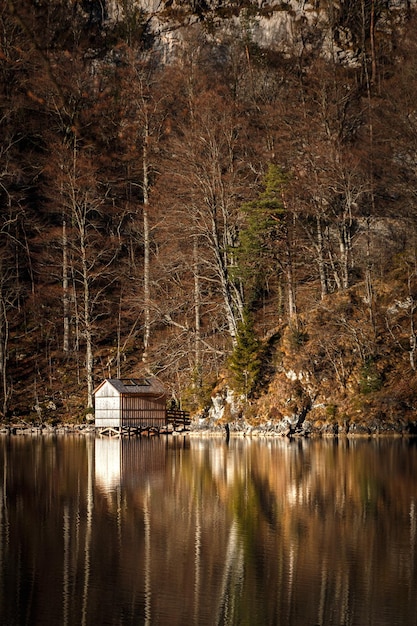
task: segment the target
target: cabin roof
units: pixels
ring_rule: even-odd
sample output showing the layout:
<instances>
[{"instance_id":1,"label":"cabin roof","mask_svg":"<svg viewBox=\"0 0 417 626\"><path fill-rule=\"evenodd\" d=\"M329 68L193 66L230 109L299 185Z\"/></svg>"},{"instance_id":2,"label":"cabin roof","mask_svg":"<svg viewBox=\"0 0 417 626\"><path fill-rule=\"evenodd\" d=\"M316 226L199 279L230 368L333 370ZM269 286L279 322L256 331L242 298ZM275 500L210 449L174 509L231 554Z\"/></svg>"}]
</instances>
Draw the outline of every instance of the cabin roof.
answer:
<instances>
[{"instance_id":1,"label":"cabin roof","mask_svg":"<svg viewBox=\"0 0 417 626\"><path fill-rule=\"evenodd\" d=\"M105 379L94 391L94 394L107 383L111 385L115 389L122 395L134 395L158 397L166 395L166 390L160 381L153 377L146 377L142 378Z\"/></svg>"}]
</instances>

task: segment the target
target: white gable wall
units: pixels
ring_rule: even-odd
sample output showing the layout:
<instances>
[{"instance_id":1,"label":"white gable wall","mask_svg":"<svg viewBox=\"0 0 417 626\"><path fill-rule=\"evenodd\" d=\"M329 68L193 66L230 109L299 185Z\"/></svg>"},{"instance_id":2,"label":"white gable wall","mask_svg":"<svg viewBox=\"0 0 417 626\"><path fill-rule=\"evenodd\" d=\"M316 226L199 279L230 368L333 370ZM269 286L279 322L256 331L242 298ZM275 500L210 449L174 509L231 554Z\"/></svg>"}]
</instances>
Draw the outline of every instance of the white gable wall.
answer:
<instances>
[{"instance_id":1,"label":"white gable wall","mask_svg":"<svg viewBox=\"0 0 417 626\"><path fill-rule=\"evenodd\" d=\"M106 380L96 391L95 393L95 397L119 397L120 395L119 391L110 383Z\"/></svg>"},{"instance_id":2,"label":"white gable wall","mask_svg":"<svg viewBox=\"0 0 417 626\"><path fill-rule=\"evenodd\" d=\"M121 408L121 400L120 393L106 380L103 385L95 392L95 426L100 427L116 427L120 426Z\"/></svg>"}]
</instances>

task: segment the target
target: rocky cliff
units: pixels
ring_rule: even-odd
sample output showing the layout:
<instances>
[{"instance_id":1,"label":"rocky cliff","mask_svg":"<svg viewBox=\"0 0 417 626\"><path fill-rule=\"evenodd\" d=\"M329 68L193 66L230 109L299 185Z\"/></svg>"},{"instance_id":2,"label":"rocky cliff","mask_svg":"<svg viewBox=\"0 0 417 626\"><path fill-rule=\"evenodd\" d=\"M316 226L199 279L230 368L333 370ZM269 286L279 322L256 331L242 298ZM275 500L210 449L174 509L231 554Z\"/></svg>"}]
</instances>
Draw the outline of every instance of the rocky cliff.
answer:
<instances>
[{"instance_id":1,"label":"rocky cliff","mask_svg":"<svg viewBox=\"0 0 417 626\"><path fill-rule=\"evenodd\" d=\"M417 6L417 0L326 0L290 0L286 2L281 0L134 0L130 3L125 0L107 0L106 4L100 3L100 13L103 23L115 23L125 20L134 12L139 13L148 33L152 38L155 46L159 47L166 56L174 53L191 31L198 29L208 38L218 42L231 37L242 37L262 49L299 56L319 51L322 55L336 59L343 64L356 64L363 49L363 42L371 35L380 38L391 34L393 27ZM90 13L95 2L87 2Z\"/></svg>"}]
</instances>

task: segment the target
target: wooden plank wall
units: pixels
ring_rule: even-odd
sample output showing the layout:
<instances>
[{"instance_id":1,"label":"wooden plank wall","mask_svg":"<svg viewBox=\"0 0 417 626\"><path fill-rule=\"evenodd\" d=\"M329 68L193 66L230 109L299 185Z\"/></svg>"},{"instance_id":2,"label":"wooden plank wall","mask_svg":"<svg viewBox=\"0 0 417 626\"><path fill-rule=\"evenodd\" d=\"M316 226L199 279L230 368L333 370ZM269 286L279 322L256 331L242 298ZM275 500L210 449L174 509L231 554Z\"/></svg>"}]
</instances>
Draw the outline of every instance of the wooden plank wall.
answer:
<instances>
[{"instance_id":1,"label":"wooden plank wall","mask_svg":"<svg viewBox=\"0 0 417 626\"><path fill-rule=\"evenodd\" d=\"M121 426L140 427L150 426L155 427L162 427L166 422L166 411L165 398L159 399L153 399L136 396L132 396L122 395L121 400Z\"/></svg>"}]
</instances>

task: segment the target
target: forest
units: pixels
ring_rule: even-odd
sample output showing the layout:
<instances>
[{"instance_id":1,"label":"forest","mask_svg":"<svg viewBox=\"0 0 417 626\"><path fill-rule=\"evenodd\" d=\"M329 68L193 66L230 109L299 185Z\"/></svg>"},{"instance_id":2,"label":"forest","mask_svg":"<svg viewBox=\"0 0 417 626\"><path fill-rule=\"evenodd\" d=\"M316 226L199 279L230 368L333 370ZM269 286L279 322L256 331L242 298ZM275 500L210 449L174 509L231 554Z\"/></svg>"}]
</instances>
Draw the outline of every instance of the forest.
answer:
<instances>
[{"instance_id":1,"label":"forest","mask_svg":"<svg viewBox=\"0 0 417 626\"><path fill-rule=\"evenodd\" d=\"M291 54L257 44L251 36L248 2L232 6L244 18L222 29L221 14L201 8L174 51L157 44L140 3L123 0L119 20L104 19L93 2L7 0L0 10L0 414L3 420L85 420L93 411L93 390L102 379L156 375L165 383L174 401L198 416L206 413L213 395L235 394L228 416L273 422L288 415L340 424L361 419L408 424L416 421L417 383L417 194L417 51L415 10L391 11L389 2L370 0L318 3L328 8L321 26L302 32L303 45ZM176 19L187 3L165 4L165 19ZM335 54L344 44L350 55Z\"/></svg>"}]
</instances>

